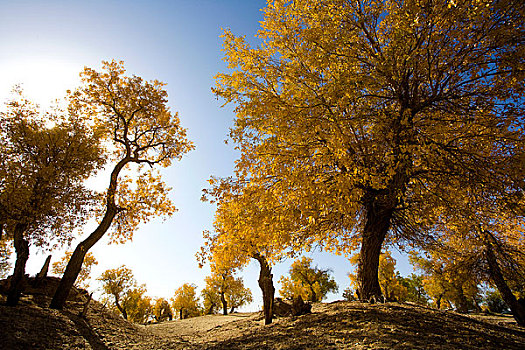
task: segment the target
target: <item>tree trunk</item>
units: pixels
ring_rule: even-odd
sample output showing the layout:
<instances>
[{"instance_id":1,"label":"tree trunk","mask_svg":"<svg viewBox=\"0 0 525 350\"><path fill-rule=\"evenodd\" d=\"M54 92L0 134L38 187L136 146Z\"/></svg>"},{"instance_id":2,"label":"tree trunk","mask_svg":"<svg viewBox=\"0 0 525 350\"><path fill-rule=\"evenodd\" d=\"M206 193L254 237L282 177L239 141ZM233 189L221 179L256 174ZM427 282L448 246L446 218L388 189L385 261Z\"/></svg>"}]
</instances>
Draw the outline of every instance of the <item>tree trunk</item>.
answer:
<instances>
[{"instance_id":1,"label":"tree trunk","mask_svg":"<svg viewBox=\"0 0 525 350\"><path fill-rule=\"evenodd\" d=\"M525 326L525 305L519 303L506 282L504 278L491 244L486 236L485 243L485 253L489 269L489 273L492 280L496 286L506 304L510 309L518 325Z\"/></svg>"},{"instance_id":2,"label":"tree trunk","mask_svg":"<svg viewBox=\"0 0 525 350\"><path fill-rule=\"evenodd\" d=\"M37 279L43 279L46 277L47 277L48 272L52 255L48 255L44 264L40 272L36 275Z\"/></svg>"},{"instance_id":3,"label":"tree trunk","mask_svg":"<svg viewBox=\"0 0 525 350\"><path fill-rule=\"evenodd\" d=\"M221 302L223 307L223 315L227 315L228 313L227 306L227 302L225 298L224 292L221 292L220 295Z\"/></svg>"},{"instance_id":4,"label":"tree trunk","mask_svg":"<svg viewBox=\"0 0 525 350\"><path fill-rule=\"evenodd\" d=\"M235 308L233 305L230 309L230 314L232 314L234 312Z\"/></svg>"},{"instance_id":5,"label":"tree trunk","mask_svg":"<svg viewBox=\"0 0 525 350\"><path fill-rule=\"evenodd\" d=\"M439 295L436 300L436 306L438 310L442 308L441 307L442 295Z\"/></svg>"},{"instance_id":6,"label":"tree trunk","mask_svg":"<svg viewBox=\"0 0 525 350\"><path fill-rule=\"evenodd\" d=\"M15 225L13 236L14 236L14 245L16 253L16 261L14 271L10 281L10 287L7 298L6 305L11 306L16 306L19 301L25 276L25 268L29 255L29 246L28 241L24 239L23 235L28 225L19 223Z\"/></svg>"},{"instance_id":7,"label":"tree trunk","mask_svg":"<svg viewBox=\"0 0 525 350\"><path fill-rule=\"evenodd\" d=\"M368 190L368 194L365 199L366 220L362 235L362 239L357 272L358 294L361 300L369 300L373 298L380 300L382 294L378 278L379 259L383 242L390 227L394 205L386 205L384 202L388 199L388 195L376 190Z\"/></svg>"},{"instance_id":8,"label":"tree trunk","mask_svg":"<svg viewBox=\"0 0 525 350\"><path fill-rule=\"evenodd\" d=\"M118 212L118 208L115 203L115 196L117 188L118 178L120 172L131 159L129 153L125 158L120 160L115 166L111 174L110 181L108 188L106 199L106 212L99 226L83 241L78 244L73 253L63 275L51 302L50 307L56 309L62 309L66 301L70 291L76 281L81 269L85 256L91 247L95 244L102 238L109 228L114 218Z\"/></svg>"},{"instance_id":9,"label":"tree trunk","mask_svg":"<svg viewBox=\"0 0 525 350\"><path fill-rule=\"evenodd\" d=\"M456 288L457 297L457 301L456 310L460 313L467 313L469 304L467 299L463 291L463 289L461 285Z\"/></svg>"},{"instance_id":10,"label":"tree trunk","mask_svg":"<svg viewBox=\"0 0 525 350\"><path fill-rule=\"evenodd\" d=\"M184 319L183 318L183 308L180 308L179 313L180 320Z\"/></svg>"},{"instance_id":11,"label":"tree trunk","mask_svg":"<svg viewBox=\"0 0 525 350\"><path fill-rule=\"evenodd\" d=\"M115 304L117 308L121 313L123 317L123 318L127 320L128 316L126 310L121 306L117 297L116 295L115 297Z\"/></svg>"},{"instance_id":12,"label":"tree trunk","mask_svg":"<svg viewBox=\"0 0 525 350\"><path fill-rule=\"evenodd\" d=\"M319 302L318 297L312 285L308 286L310 287L311 295L310 301L313 302Z\"/></svg>"},{"instance_id":13,"label":"tree trunk","mask_svg":"<svg viewBox=\"0 0 525 350\"><path fill-rule=\"evenodd\" d=\"M265 257L257 253L252 256L260 263L260 273L258 283L262 291L263 297L263 310L265 322L265 325L271 324L273 317L273 311L274 297L275 289L273 285L273 276L271 272L271 269Z\"/></svg>"}]
</instances>

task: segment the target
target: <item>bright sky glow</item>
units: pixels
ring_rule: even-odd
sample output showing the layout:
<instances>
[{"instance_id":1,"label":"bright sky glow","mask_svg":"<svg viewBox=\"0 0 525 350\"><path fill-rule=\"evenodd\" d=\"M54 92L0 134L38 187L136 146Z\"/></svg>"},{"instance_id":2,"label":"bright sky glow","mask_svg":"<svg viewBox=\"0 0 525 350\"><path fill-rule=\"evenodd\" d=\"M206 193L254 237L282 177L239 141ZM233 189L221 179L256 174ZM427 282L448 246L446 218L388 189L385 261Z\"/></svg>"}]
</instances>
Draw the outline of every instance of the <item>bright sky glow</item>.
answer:
<instances>
[{"instance_id":1,"label":"bright sky glow","mask_svg":"<svg viewBox=\"0 0 525 350\"><path fill-rule=\"evenodd\" d=\"M196 284L201 290L204 286L204 278L209 272L209 268L199 269L195 257L202 243L202 230L211 229L214 209L211 205L200 201L201 190L207 186L206 180L211 176L227 176L231 174L236 156L232 145L223 144L233 120L232 107L220 108L222 101L217 101L210 90L214 83L213 77L217 72L226 70L221 51L221 28L231 28L235 34L253 37L259 27L265 0L247 0L97 1L29 1L0 1L0 103L5 102L14 84L21 83L27 97L45 107L55 99L64 97L66 90L74 88L79 82L78 75L85 65L99 70L101 60L124 60L128 73L138 75L148 80L157 79L166 83L171 109L178 112L183 126L188 129L188 136L197 148L171 167L163 171L168 184L173 188L172 199L179 210L169 221L156 220L142 227L135 235L133 241L122 245L107 245L107 240L100 241L92 250L99 263L91 274L97 278L104 270L124 264L131 268L138 282L146 284L149 296L170 298L179 286L187 282ZM338 300L349 282L347 275L351 267L346 258L324 253L308 253L321 268L332 268L340 289L338 294L330 296L329 300ZM252 262L242 273L246 285L251 288L255 302L246 309L255 310L262 307L261 294L257 284L258 266ZM33 249L28 262L28 273L36 274L47 257ZM291 260L274 267L274 282L287 273ZM411 273L412 269L395 254L398 259L398 268L403 275ZM63 252L53 252L53 262L61 258Z\"/></svg>"}]
</instances>

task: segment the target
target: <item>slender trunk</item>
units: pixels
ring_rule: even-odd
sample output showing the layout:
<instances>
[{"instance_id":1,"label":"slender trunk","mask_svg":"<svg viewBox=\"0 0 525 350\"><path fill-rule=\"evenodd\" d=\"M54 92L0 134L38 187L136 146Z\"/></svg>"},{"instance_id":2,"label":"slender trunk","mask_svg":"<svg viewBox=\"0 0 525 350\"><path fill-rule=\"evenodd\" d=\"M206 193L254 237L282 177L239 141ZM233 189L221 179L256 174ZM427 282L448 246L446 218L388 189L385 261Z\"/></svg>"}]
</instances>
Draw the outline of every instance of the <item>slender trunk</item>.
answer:
<instances>
[{"instance_id":1,"label":"slender trunk","mask_svg":"<svg viewBox=\"0 0 525 350\"><path fill-rule=\"evenodd\" d=\"M518 325L525 326L525 305L518 302L518 301L512 292L504 278L491 244L487 237L485 241L485 253L489 269L489 273L492 280L496 286L506 304L510 309Z\"/></svg>"},{"instance_id":2,"label":"slender trunk","mask_svg":"<svg viewBox=\"0 0 525 350\"><path fill-rule=\"evenodd\" d=\"M62 309L66 301L70 291L74 284L80 272L85 256L91 247L95 244L102 238L109 228L114 218L119 211L115 203L115 197L118 179L118 175L125 165L130 162L130 158L126 157L118 162L111 174L110 183L106 200L106 212L99 226L83 241L78 244L73 253L63 275L51 302L50 308L58 309Z\"/></svg>"},{"instance_id":3,"label":"slender trunk","mask_svg":"<svg viewBox=\"0 0 525 350\"><path fill-rule=\"evenodd\" d=\"M438 310L441 309L441 305L442 295L439 295L436 300L436 306Z\"/></svg>"},{"instance_id":4,"label":"slender trunk","mask_svg":"<svg viewBox=\"0 0 525 350\"><path fill-rule=\"evenodd\" d=\"M115 296L115 304L117 308L121 313L123 317L123 318L127 320L128 316L126 310L120 304L117 296Z\"/></svg>"},{"instance_id":5,"label":"slender trunk","mask_svg":"<svg viewBox=\"0 0 525 350\"><path fill-rule=\"evenodd\" d=\"M183 308L180 308L179 313L180 320L184 319L183 318Z\"/></svg>"},{"instance_id":6,"label":"slender trunk","mask_svg":"<svg viewBox=\"0 0 525 350\"><path fill-rule=\"evenodd\" d=\"M48 255L44 264L40 271L37 275L37 279L43 279L46 277L47 277L48 272L52 255Z\"/></svg>"},{"instance_id":7,"label":"slender trunk","mask_svg":"<svg viewBox=\"0 0 525 350\"><path fill-rule=\"evenodd\" d=\"M235 308L235 307L232 306L230 310L230 314L234 312Z\"/></svg>"},{"instance_id":8,"label":"slender trunk","mask_svg":"<svg viewBox=\"0 0 525 350\"><path fill-rule=\"evenodd\" d=\"M221 302L223 307L223 315L227 315L228 313L227 306L227 302L225 298L225 293L223 292L221 292L220 295Z\"/></svg>"},{"instance_id":9,"label":"slender trunk","mask_svg":"<svg viewBox=\"0 0 525 350\"><path fill-rule=\"evenodd\" d=\"M19 223L15 225L13 234L14 236L14 245L16 253L16 259L14 271L10 281L10 288L8 292L6 305L11 306L16 306L18 303L20 298L25 276L25 268L29 255L29 246L28 241L24 239L23 235L28 225Z\"/></svg>"},{"instance_id":10,"label":"slender trunk","mask_svg":"<svg viewBox=\"0 0 525 350\"><path fill-rule=\"evenodd\" d=\"M386 195L374 190L369 190L369 194L365 200L366 220L362 236L361 248L358 262L357 279L360 300L369 300L373 298L379 300L382 294L379 282L378 275L379 259L383 242L390 227L394 205L385 205Z\"/></svg>"},{"instance_id":11,"label":"slender trunk","mask_svg":"<svg viewBox=\"0 0 525 350\"><path fill-rule=\"evenodd\" d=\"M252 256L260 263L260 272L259 276L258 283L262 291L263 297L263 310L265 322L265 325L271 324L273 317L273 310L275 289L273 285L273 274L271 273L271 269L265 257L257 253Z\"/></svg>"}]
</instances>

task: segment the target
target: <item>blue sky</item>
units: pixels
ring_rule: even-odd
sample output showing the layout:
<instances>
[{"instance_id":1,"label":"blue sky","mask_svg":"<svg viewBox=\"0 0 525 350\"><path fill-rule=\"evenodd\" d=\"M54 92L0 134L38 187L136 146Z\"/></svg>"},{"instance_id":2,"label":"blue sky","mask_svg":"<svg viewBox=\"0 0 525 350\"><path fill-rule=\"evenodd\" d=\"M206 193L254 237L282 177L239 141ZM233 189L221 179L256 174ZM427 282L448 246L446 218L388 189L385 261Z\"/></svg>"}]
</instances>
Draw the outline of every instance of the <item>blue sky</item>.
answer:
<instances>
[{"instance_id":1,"label":"blue sky","mask_svg":"<svg viewBox=\"0 0 525 350\"><path fill-rule=\"evenodd\" d=\"M13 84L22 83L27 95L43 105L54 99L64 96L65 90L78 84L78 74L84 66L100 69L101 60L119 59L124 61L129 74L135 74L147 79L157 79L166 83L171 110L179 112L181 122L197 147L182 160L163 172L167 183L173 188L172 198L179 210L170 220L155 220L139 229L132 242L121 245L107 245L103 239L92 250L100 264L92 271L94 276L100 275L104 270L124 264L131 268L139 283L146 283L150 296L170 298L176 288L186 282L194 283L201 289L209 269L198 269L195 255L202 243L202 231L211 228L214 208L209 204L200 202L201 190L207 186L206 180L211 176L227 176L232 174L236 154L232 145L224 143L233 119L232 105L221 109L222 104L211 92L215 73L226 70L221 49L221 28L230 28L235 34L253 38L259 27L265 1L251 0L95 1L0 1L0 100L5 101ZM329 300L339 299L348 282L347 274L351 267L345 258L323 253L308 253L320 267L331 268L340 287L340 293L330 296ZM263 305L257 284L258 268L253 262L242 273L246 284L253 291L255 302L247 309L254 310ZM32 250L28 265L28 272L36 273L46 258ZM274 281L286 273L291 261L277 265L274 269ZM398 269L405 275L412 272L411 268L398 257ZM62 256L61 252L54 255L53 262Z\"/></svg>"}]
</instances>

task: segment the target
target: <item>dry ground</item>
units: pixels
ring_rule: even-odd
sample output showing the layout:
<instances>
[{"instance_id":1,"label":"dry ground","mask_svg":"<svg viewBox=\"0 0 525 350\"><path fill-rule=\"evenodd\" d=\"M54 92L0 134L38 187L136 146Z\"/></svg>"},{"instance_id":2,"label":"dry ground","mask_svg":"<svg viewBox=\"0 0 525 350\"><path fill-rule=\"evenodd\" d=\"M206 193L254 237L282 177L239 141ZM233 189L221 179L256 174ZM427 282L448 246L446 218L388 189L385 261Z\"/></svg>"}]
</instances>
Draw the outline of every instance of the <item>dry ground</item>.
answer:
<instances>
[{"instance_id":1,"label":"dry ground","mask_svg":"<svg viewBox=\"0 0 525 350\"><path fill-rule=\"evenodd\" d=\"M81 304L70 303L66 311L61 312L40 307L38 302L27 300L20 306L11 309L0 304L0 349L159 349L521 349L525 349L525 329L517 327L511 318L505 317L468 316L406 304L389 303L372 305L354 302L340 302L314 305L312 314L293 318L278 318L272 325L264 326L259 314L242 314L206 316L185 320L177 320L154 325L142 326L133 325L108 312L98 302L93 302L85 320L77 315L81 309Z\"/></svg>"}]
</instances>

